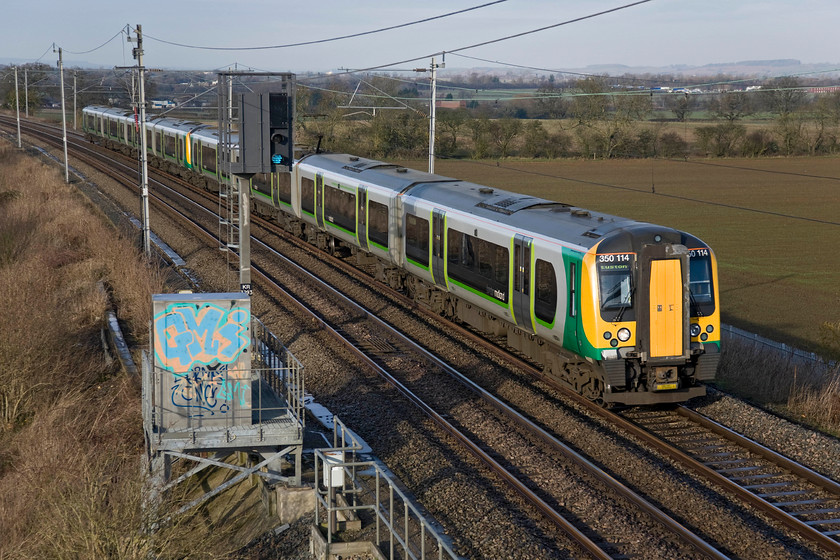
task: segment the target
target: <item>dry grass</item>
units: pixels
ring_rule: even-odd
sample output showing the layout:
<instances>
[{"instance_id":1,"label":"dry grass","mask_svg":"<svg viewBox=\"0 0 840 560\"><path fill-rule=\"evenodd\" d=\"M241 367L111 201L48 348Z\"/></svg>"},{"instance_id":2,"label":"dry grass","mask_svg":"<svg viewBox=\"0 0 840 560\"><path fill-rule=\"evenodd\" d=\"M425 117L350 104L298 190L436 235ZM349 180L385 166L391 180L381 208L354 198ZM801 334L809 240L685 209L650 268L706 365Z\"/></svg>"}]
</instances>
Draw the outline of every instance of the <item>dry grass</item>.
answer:
<instances>
[{"instance_id":1,"label":"dry grass","mask_svg":"<svg viewBox=\"0 0 840 560\"><path fill-rule=\"evenodd\" d=\"M787 403L787 409L791 415L798 419L806 422L832 434L840 437L840 369L836 366L815 385L796 385L792 391Z\"/></svg>"},{"instance_id":2,"label":"dry grass","mask_svg":"<svg viewBox=\"0 0 840 560\"><path fill-rule=\"evenodd\" d=\"M144 450L139 393L136 382L117 372L106 360L100 337L108 297L97 288L99 281L107 286L130 337L144 342L147 337L151 294L164 291L161 276L139 258L130 241L120 238L57 171L7 146L0 146L0 295L6 303L0 312L0 536L0 560L23 558L145 558L222 557L241 544L233 533L236 524L217 522L202 507L162 523L186 496L171 492L155 512L143 507L144 485L148 483L140 462ZM146 530L153 524L161 526L153 535ZM179 491L190 492L189 484Z\"/></svg>"}]
</instances>

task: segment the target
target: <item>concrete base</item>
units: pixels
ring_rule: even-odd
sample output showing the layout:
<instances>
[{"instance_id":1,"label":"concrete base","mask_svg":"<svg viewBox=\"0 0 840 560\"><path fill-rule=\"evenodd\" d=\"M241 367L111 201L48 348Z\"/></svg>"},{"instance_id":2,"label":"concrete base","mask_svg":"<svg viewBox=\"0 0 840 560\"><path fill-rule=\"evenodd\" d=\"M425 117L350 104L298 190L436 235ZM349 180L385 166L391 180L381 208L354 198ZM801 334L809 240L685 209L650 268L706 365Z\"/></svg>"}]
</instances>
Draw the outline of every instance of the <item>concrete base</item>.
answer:
<instances>
[{"instance_id":1,"label":"concrete base","mask_svg":"<svg viewBox=\"0 0 840 560\"><path fill-rule=\"evenodd\" d=\"M361 557L366 559L379 560L386 560L386 558L378 549L374 544L368 541L362 541L346 543L345 542L328 544L326 540L321 533L318 527L312 526L311 530L310 547L310 551L314 558L318 560L334 560L338 558Z\"/></svg>"},{"instance_id":2,"label":"concrete base","mask_svg":"<svg viewBox=\"0 0 840 560\"><path fill-rule=\"evenodd\" d=\"M276 503L276 514L280 524L288 523L292 523L307 514L314 512L315 504L315 494L313 488L303 487L297 488L277 487L275 491Z\"/></svg>"},{"instance_id":3,"label":"concrete base","mask_svg":"<svg viewBox=\"0 0 840 560\"><path fill-rule=\"evenodd\" d=\"M337 522L338 523L337 528L338 531L360 531L362 526L361 521L354 510L341 510L336 512ZM342 494L336 494L336 504L342 507L347 507L350 505L346 500Z\"/></svg>"}]
</instances>

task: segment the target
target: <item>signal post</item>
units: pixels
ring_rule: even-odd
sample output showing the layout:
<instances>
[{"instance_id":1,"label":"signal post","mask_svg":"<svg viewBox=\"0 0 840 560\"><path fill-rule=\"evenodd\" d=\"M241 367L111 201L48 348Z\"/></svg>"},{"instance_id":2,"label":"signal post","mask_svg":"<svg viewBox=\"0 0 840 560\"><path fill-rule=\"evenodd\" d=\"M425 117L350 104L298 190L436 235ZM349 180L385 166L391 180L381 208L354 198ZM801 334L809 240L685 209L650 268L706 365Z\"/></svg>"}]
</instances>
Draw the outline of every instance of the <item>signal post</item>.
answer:
<instances>
[{"instance_id":1,"label":"signal post","mask_svg":"<svg viewBox=\"0 0 840 560\"><path fill-rule=\"evenodd\" d=\"M220 100L220 143L227 141L230 172L237 177L239 185L232 185L228 192L231 201L236 197L236 203L230 206L229 219L236 218L236 241L229 240L228 247L239 249L240 291L251 294L250 239L250 179L257 174L290 173L293 165L294 149L295 75L290 73L219 72ZM247 83L248 91L234 95L233 78L244 84L244 80L255 77L269 78L265 82ZM232 122L238 122L238 160L233 162L231 135ZM238 115L234 118L234 107Z\"/></svg>"}]
</instances>

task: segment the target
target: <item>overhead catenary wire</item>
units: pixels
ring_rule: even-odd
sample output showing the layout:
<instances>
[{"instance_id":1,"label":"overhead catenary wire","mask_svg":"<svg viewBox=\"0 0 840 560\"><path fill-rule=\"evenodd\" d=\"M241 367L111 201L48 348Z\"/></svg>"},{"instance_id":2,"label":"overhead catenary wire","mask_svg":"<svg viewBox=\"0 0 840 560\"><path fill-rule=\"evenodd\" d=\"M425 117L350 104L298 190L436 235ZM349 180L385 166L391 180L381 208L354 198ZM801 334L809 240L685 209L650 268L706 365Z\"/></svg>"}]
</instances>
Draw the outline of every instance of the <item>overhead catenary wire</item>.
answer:
<instances>
[{"instance_id":1,"label":"overhead catenary wire","mask_svg":"<svg viewBox=\"0 0 840 560\"><path fill-rule=\"evenodd\" d=\"M66 50L68 54L80 55L87 54L94 52L106 46L107 45L120 35L125 34L125 28L122 28L113 36L106 41L95 48L83 51L77 51L77 52Z\"/></svg>"},{"instance_id":2,"label":"overhead catenary wire","mask_svg":"<svg viewBox=\"0 0 840 560\"><path fill-rule=\"evenodd\" d=\"M329 38L285 44L265 46L237 47L220 47L192 45L165 40L153 37L146 34L147 38L166 44L185 48L205 50L238 51L263 50L287 48L311 45L337 41L369 35L393 30L436 20L476 10L508 1L506 0L496 0L487 3L460 10L409 22L362 32Z\"/></svg>"},{"instance_id":3,"label":"overhead catenary wire","mask_svg":"<svg viewBox=\"0 0 840 560\"><path fill-rule=\"evenodd\" d=\"M564 21L554 24L477 43L452 49L438 51L426 55L384 64L342 72L333 73L334 76L362 72L385 69L415 61L424 60L439 56L444 56L449 53L457 53L466 50L497 43L513 39L594 18L647 3L653 0L639 0L634 2L598 12Z\"/></svg>"}]
</instances>

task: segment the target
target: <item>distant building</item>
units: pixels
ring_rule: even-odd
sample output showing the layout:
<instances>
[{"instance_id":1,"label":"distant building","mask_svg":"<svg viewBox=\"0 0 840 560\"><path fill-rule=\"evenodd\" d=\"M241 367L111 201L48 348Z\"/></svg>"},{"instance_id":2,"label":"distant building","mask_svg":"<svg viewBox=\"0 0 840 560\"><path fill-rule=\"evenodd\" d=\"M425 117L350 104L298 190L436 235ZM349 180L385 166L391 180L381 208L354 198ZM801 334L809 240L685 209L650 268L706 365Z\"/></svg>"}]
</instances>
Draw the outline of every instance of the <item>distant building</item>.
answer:
<instances>
[{"instance_id":1,"label":"distant building","mask_svg":"<svg viewBox=\"0 0 840 560\"><path fill-rule=\"evenodd\" d=\"M165 109L172 108L176 105L174 102L166 100L151 100L151 109Z\"/></svg>"},{"instance_id":2,"label":"distant building","mask_svg":"<svg viewBox=\"0 0 840 560\"><path fill-rule=\"evenodd\" d=\"M821 86L819 87L812 87L807 89L808 93L818 94L825 93L832 93L840 91L840 86Z\"/></svg>"},{"instance_id":3,"label":"distant building","mask_svg":"<svg viewBox=\"0 0 840 560\"><path fill-rule=\"evenodd\" d=\"M466 108L466 100L437 100L435 104L436 108L449 108L453 109Z\"/></svg>"}]
</instances>

